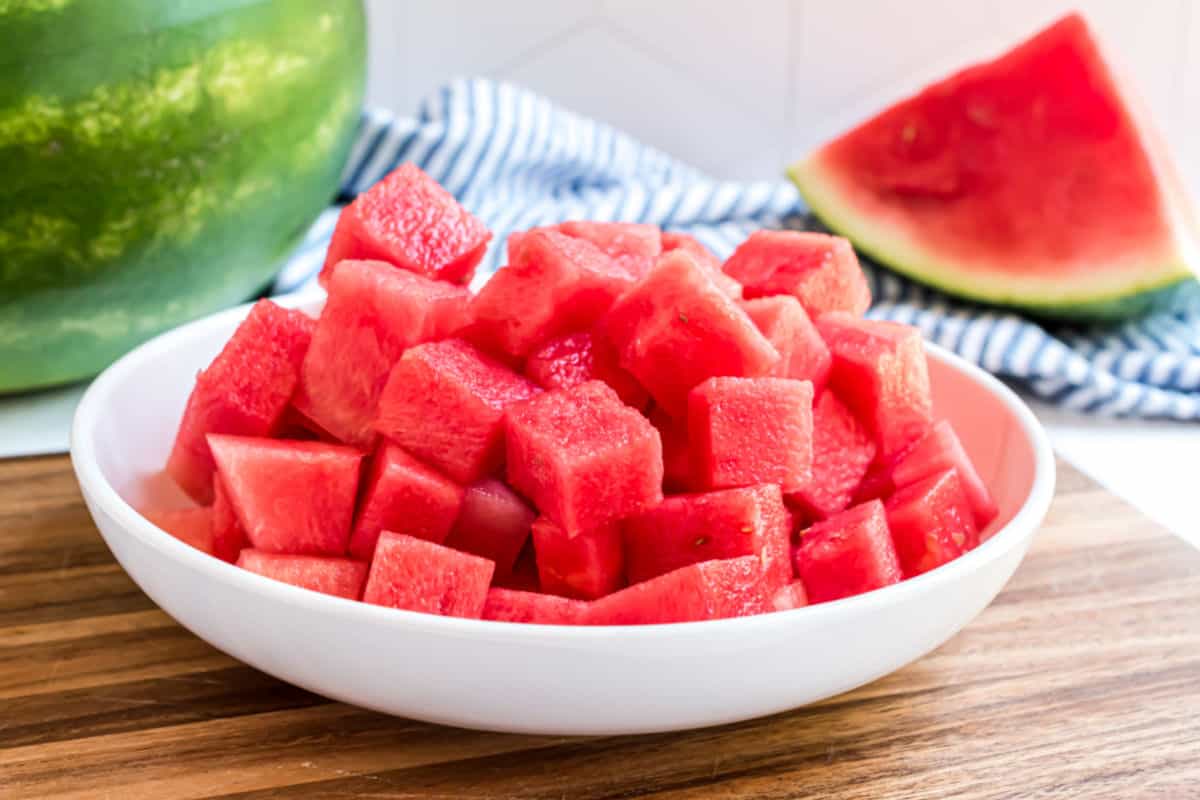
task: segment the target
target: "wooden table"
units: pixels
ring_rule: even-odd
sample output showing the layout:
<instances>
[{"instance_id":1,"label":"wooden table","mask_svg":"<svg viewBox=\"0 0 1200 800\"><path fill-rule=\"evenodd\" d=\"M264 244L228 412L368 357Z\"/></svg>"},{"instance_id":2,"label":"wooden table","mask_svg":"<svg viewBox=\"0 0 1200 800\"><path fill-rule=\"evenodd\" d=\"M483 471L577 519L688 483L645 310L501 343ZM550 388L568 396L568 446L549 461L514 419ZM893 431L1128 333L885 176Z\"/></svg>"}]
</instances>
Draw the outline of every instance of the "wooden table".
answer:
<instances>
[{"instance_id":1,"label":"wooden table","mask_svg":"<svg viewBox=\"0 0 1200 800\"><path fill-rule=\"evenodd\" d=\"M1060 466L1060 489L1048 521L1010 586L968 629L929 657L870 686L800 711L736 725L681 734L595 739L519 737L451 729L359 711L278 682L214 650L158 611L115 564L84 510L65 457L0 462L0 798L276 798L523 797L536 798L684 797L963 798L1200 798L1200 555L1067 467Z\"/></svg>"}]
</instances>

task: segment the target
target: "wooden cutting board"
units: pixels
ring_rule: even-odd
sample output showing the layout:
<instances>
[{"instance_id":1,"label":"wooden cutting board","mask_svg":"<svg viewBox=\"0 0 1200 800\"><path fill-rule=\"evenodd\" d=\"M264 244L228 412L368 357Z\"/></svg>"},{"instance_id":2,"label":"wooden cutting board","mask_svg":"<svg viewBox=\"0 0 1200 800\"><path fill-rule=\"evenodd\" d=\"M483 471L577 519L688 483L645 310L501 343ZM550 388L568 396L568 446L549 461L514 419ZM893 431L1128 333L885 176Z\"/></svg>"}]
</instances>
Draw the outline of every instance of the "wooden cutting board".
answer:
<instances>
[{"instance_id":1,"label":"wooden cutting board","mask_svg":"<svg viewBox=\"0 0 1200 800\"><path fill-rule=\"evenodd\" d=\"M673 798L1200 798L1200 555L1065 465L1059 467L1059 494L1029 556L1003 594L959 636L919 662L867 687L802 710L736 725L678 734L594 739L522 737L464 731L383 716L334 703L272 679L212 649L157 610L115 564L84 509L66 457L0 461L0 798L350 798L354 797Z\"/></svg>"}]
</instances>

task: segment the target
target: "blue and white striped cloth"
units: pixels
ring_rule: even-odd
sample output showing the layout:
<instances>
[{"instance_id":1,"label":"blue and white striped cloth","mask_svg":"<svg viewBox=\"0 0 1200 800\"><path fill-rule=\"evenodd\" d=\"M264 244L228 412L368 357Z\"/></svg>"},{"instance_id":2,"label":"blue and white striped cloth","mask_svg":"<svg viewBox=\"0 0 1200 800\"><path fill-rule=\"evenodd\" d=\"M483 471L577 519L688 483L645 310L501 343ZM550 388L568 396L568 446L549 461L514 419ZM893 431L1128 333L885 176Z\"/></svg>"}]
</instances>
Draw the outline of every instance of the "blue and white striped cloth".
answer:
<instances>
[{"instance_id":1,"label":"blue and white striped cloth","mask_svg":"<svg viewBox=\"0 0 1200 800\"><path fill-rule=\"evenodd\" d=\"M495 238L476 280L483 281L502 263L504 238L511 231L569 219L641 221L693 234L723 259L754 229L805 220L802 200L786 181L733 182L716 180L606 125L570 112L531 92L509 84L477 79L456 81L426 99L415 118L400 119L374 110L365 114L343 176L343 201L363 191L403 161L413 161L446 187L489 226ZM868 315L915 324L931 339L1047 401L1069 409L1098 414L1200 420L1200 284L1190 281L1175 292L1169 305L1153 315L1118 325L1089 327L1049 326L1011 314L960 302L866 263L875 301ZM335 206L320 218L276 281L276 293L309 287L321 263L338 211Z\"/></svg>"}]
</instances>

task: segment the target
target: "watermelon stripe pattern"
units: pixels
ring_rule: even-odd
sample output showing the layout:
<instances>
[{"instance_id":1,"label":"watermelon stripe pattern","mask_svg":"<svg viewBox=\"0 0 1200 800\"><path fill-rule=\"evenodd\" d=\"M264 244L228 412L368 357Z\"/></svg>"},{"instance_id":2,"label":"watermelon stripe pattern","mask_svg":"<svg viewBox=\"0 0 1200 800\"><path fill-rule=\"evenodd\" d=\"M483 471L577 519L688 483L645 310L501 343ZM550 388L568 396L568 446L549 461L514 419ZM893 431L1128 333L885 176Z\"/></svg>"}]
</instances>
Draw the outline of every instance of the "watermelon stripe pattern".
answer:
<instances>
[{"instance_id":1,"label":"watermelon stripe pattern","mask_svg":"<svg viewBox=\"0 0 1200 800\"><path fill-rule=\"evenodd\" d=\"M412 118L398 118L380 111L365 112L342 179L342 200L350 199L404 161L412 161L442 183L495 233L492 245L477 273L475 288L502 264L508 232L571 219L645 222L691 234L724 259L756 228L782 226L818 229L793 186L785 181L732 182L713 179L609 126L580 116L518 86L482 79L462 79L431 94ZM914 324L929 339L1029 391L1034 396L1067 409L1100 415L1200 421L1200 284L1190 280L1177 287L1154 314L1117 325L1055 326L957 301L864 261L875 302L867 316ZM274 289L281 294L312 287L339 211L335 206L320 217L278 278Z\"/></svg>"}]
</instances>

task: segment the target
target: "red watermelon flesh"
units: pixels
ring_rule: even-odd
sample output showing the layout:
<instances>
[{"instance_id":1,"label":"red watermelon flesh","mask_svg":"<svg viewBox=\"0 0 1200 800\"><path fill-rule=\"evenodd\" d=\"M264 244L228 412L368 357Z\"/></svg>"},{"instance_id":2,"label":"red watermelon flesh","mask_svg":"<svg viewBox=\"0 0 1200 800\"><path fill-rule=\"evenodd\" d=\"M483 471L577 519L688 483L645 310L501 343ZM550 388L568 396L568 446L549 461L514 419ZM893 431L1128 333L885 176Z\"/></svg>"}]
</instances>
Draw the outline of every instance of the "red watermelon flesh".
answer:
<instances>
[{"instance_id":1,"label":"red watermelon flesh","mask_svg":"<svg viewBox=\"0 0 1200 800\"><path fill-rule=\"evenodd\" d=\"M250 543L256 549L268 552L302 555L344 555L347 547L359 476L362 453L352 448L313 442L299 442L219 435L210 435L209 440L225 490Z\"/></svg>"},{"instance_id":2,"label":"red watermelon flesh","mask_svg":"<svg viewBox=\"0 0 1200 800\"><path fill-rule=\"evenodd\" d=\"M807 606L809 604L806 590L802 581L795 581L782 587L771 597L770 604L775 611L784 611Z\"/></svg>"},{"instance_id":3,"label":"red watermelon flesh","mask_svg":"<svg viewBox=\"0 0 1200 800\"><path fill-rule=\"evenodd\" d=\"M386 441L375 452L349 543L349 554L361 560L370 560L381 532L386 530L438 543L446 539L460 510L464 494L463 488L413 457L395 444Z\"/></svg>"},{"instance_id":4,"label":"red watermelon flesh","mask_svg":"<svg viewBox=\"0 0 1200 800\"><path fill-rule=\"evenodd\" d=\"M687 622L736 617L764 613L771 609L763 592L762 564L756 556L746 556L738 558L710 561L690 565L631 586L593 602L585 618L586 623L596 625L627 625Z\"/></svg>"},{"instance_id":5,"label":"red watermelon flesh","mask_svg":"<svg viewBox=\"0 0 1200 800\"><path fill-rule=\"evenodd\" d=\"M656 505L662 498L663 462L659 434L644 416L621 403L615 392L603 382L592 381L570 389L546 392L525 403L510 407L507 416L507 470L510 484L532 500L540 511L573 535Z\"/></svg>"},{"instance_id":6,"label":"red watermelon flesh","mask_svg":"<svg viewBox=\"0 0 1200 800\"><path fill-rule=\"evenodd\" d=\"M213 542L212 510L209 506L177 509L145 509L140 512L149 521L175 538L209 555L215 555Z\"/></svg>"},{"instance_id":7,"label":"red watermelon flesh","mask_svg":"<svg viewBox=\"0 0 1200 800\"><path fill-rule=\"evenodd\" d=\"M689 395L688 433L696 487L721 488L771 483L781 485L785 491L792 491L811 483L813 420L813 390L811 382L780 378L718 378L711 378L695 387Z\"/></svg>"},{"instance_id":8,"label":"red watermelon flesh","mask_svg":"<svg viewBox=\"0 0 1200 800\"><path fill-rule=\"evenodd\" d=\"M547 593L586 600L602 597L620 588L624 583L624 557L620 527L616 523L610 523L572 535L546 517L539 517L532 525L532 536L541 590Z\"/></svg>"},{"instance_id":9,"label":"red watermelon flesh","mask_svg":"<svg viewBox=\"0 0 1200 800\"><path fill-rule=\"evenodd\" d=\"M483 619L509 622L559 625L580 624L589 608L588 602L555 595L493 587L488 592L482 615Z\"/></svg>"},{"instance_id":10,"label":"red watermelon flesh","mask_svg":"<svg viewBox=\"0 0 1200 800\"><path fill-rule=\"evenodd\" d=\"M887 521L905 577L921 574L949 562L978 545L978 532L955 469L949 469L899 489L886 501Z\"/></svg>"},{"instance_id":11,"label":"red watermelon flesh","mask_svg":"<svg viewBox=\"0 0 1200 800\"><path fill-rule=\"evenodd\" d=\"M739 282L724 272L720 260L698 240L688 234L663 231L662 236L662 249L664 253L674 250L679 250L691 255L698 265L712 276L713 280L723 292L733 299L740 300L743 296L743 287Z\"/></svg>"},{"instance_id":12,"label":"red watermelon flesh","mask_svg":"<svg viewBox=\"0 0 1200 800\"><path fill-rule=\"evenodd\" d=\"M540 592L541 588L537 570L536 558L531 537L527 540L510 572L506 575L498 574L494 577L493 586L508 589L531 592Z\"/></svg>"},{"instance_id":13,"label":"red watermelon flesh","mask_svg":"<svg viewBox=\"0 0 1200 800\"><path fill-rule=\"evenodd\" d=\"M928 434L918 442L896 462L891 472L892 483L897 487L903 487L948 469L957 470L962 492L970 507L976 528L982 532L998 514L998 507L967 454L951 424L944 420L935 424Z\"/></svg>"},{"instance_id":14,"label":"red watermelon flesh","mask_svg":"<svg viewBox=\"0 0 1200 800\"><path fill-rule=\"evenodd\" d=\"M374 436L373 425L378 400L392 367L408 347L443 334L462 319L466 290L400 270L378 261L342 261L328 283L329 296L322 313L302 370L302 393L293 403L309 418L342 441L369 448Z\"/></svg>"},{"instance_id":15,"label":"red watermelon flesh","mask_svg":"<svg viewBox=\"0 0 1200 800\"><path fill-rule=\"evenodd\" d=\"M712 376L759 376L771 373L781 358L738 304L722 292L691 256L676 249L664 255L648 275L614 304L600 325L603 333L617 348L620 365L632 373L666 412L677 417L686 416L687 394L695 386Z\"/></svg>"},{"instance_id":16,"label":"red watermelon flesh","mask_svg":"<svg viewBox=\"0 0 1200 800\"><path fill-rule=\"evenodd\" d=\"M511 573L517 559L530 536L530 531L537 514L520 497L501 481L489 478L466 488L458 516L445 543L449 547L484 557L495 563L495 577L499 581Z\"/></svg>"},{"instance_id":17,"label":"red watermelon flesh","mask_svg":"<svg viewBox=\"0 0 1200 800\"><path fill-rule=\"evenodd\" d=\"M920 333L917 329L894 322L867 320L836 312L818 318L817 325L833 356L830 386L874 434L880 459L891 461L926 434L932 424L932 405L927 364Z\"/></svg>"},{"instance_id":18,"label":"red watermelon flesh","mask_svg":"<svg viewBox=\"0 0 1200 800\"><path fill-rule=\"evenodd\" d=\"M779 377L810 381L818 394L825 384L831 368L831 356L828 348L807 313L793 296L779 295L742 301L742 307L773 347L780 353L781 359L773 373Z\"/></svg>"},{"instance_id":19,"label":"red watermelon flesh","mask_svg":"<svg viewBox=\"0 0 1200 800\"><path fill-rule=\"evenodd\" d=\"M247 549L242 551L237 560L237 566L272 579L310 590L357 601L361 597L368 570L368 563L344 558L286 555Z\"/></svg>"},{"instance_id":20,"label":"red watermelon flesh","mask_svg":"<svg viewBox=\"0 0 1200 800\"><path fill-rule=\"evenodd\" d=\"M210 503L213 498L213 457L205 437L210 433L261 436L272 434L278 426L299 379L301 365L313 334L314 321L302 312L284 309L267 300L256 303L217 357L197 377L196 384L188 400L166 468L169 475L197 502Z\"/></svg>"},{"instance_id":21,"label":"red watermelon flesh","mask_svg":"<svg viewBox=\"0 0 1200 800\"><path fill-rule=\"evenodd\" d=\"M890 533L883 504L875 500L838 513L803 532L801 542L794 555L796 570L807 591L809 602L820 603L851 596L899 582L903 577L895 546Z\"/></svg>"},{"instance_id":22,"label":"red watermelon flesh","mask_svg":"<svg viewBox=\"0 0 1200 800\"><path fill-rule=\"evenodd\" d=\"M414 455L463 484L474 482L498 469L502 461L504 442L504 412L509 407L523 402L541 392L536 385L485 355L463 340L449 339L413 347L406 352L393 369L379 400L375 428Z\"/></svg>"},{"instance_id":23,"label":"red watermelon flesh","mask_svg":"<svg viewBox=\"0 0 1200 800\"><path fill-rule=\"evenodd\" d=\"M656 406L650 411L649 420L659 432L663 451L664 473L664 489L671 492L686 492L693 483L693 477L686 419L676 421Z\"/></svg>"},{"instance_id":24,"label":"red watermelon flesh","mask_svg":"<svg viewBox=\"0 0 1200 800\"><path fill-rule=\"evenodd\" d=\"M656 226L642 223L577 221L570 221L533 230L550 230L591 243L609 257L615 266L632 280L637 280L649 270L663 249L660 231ZM526 234L509 236L507 243L509 262L516 262Z\"/></svg>"},{"instance_id":25,"label":"red watermelon flesh","mask_svg":"<svg viewBox=\"0 0 1200 800\"><path fill-rule=\"evenodd\" d=\"M551 340L527 358L524 374L546 389L569 388L591 380L601 380L613 388L624 403L641 411L649 404L649 395L638 383L635 378L618 365L617 356L610 343L589 331L582 331Z\"/></svg>"},{"instance_id":26,"label":"red watermelon flesh","mask_svg":"<svg viewBox=\"0 0 1200 800\"><path fill-rule=\"evenodd\" d=\"M390 173L344 208L339 217L320 276L321 282L327 284L336 265L347 259L384 261L402 269L431 278L458 284L469 282L491 236L484 225L455 201L451 195L418 167L406 162Z\"/></svg>"},{"instance_id":27,"label":"red watermelon flesh","mask_svg":"<svg viewBox=\"0 0 1200 800\"><path fill-rule=\"evenodd\" d=\"M826 223L896 270L959 295L1055 315L1118 317L1138 310L1137 294L1191 277L1196 249L1186 228L1187 202L1174 191L1174 172L1152 129L1105 61L1081 16L1072 13L994 60L965 69L896 104L823 147L790 170L807 201Z\"/></svg>"},{"instance_id":28,"label":"red watermelon flesh","mask_svg":"<svg viewBox=\"0 0 1200 800\"><path fill-rule=\"evenodd\" d=\"M245 532L240 523L221 480L217 478L214 482L214 501L212 507L212 549L215 556L229 562L235 562L241 550L249 546Z\"/></svg>"},{"instance_id":29,"label":"red watermelon flesh","mask_svg":"<svg viewBox=\"0 0 1200 800\"><path fill-rule=\"evenodd\" d=\"M461 552L425 540L386 531L380 535L363 594L363 602L401 609L447 616L478 618L482 615L494 567L487 559Z\"/></svg>"},{"instance_id":30,"label":"red watermelon flesh","mask_svg":"<svg viewBox=\"0 0 1200 800\"><path fill-rule=\"evenodd\" d=\"M471 308L474 321L467 335L476 345L490 352L521 359L548 340L568 332L589 328L634 281L602 251L590 242L542 228L523 235L514 261L497 271L474 298Z\"/></svg>"},{"instance_id":31,"label":"red watermelon flesh","mask_svg":"<svg viewBox=\"0 0 1200 800\"><path fill-rule=\"evenodd\" d=\"M638 583L694 563L752 555L761 559L767 588L772 591L792 580L792 566L790 560L791 521L777 484L666 497L657 507L628 518L622 524L626 557L626 572L631 583Z\"/></svg>"},{"instance_id":32,"label":"red watermelon flesh","mask_svg":"<svg viewBox=\"0 0 1200 800\"><path fill-rule=\"evenodd\" d=\"M869 286L852 247L846 239L819 233L762 230L752 234L737 248L724 265L724 271L742 283L744 296L750 298L773 295L794 295L813 318L826 312L841 311L861 316L869 306L871 299Z\"/></svg>"},{"instance_id":33,"label":"red watermelon flesh","mask_svg":"<svg viewBox=\"0 0 1200 800\"><path fill-rule=\"evenodd\" d=\"M813 411L813 464L811 480L807 485L788 495L787 499L807 520L815 521L827 518L849 506L854 495L875 458L876 448L873 437L857 420L849 409L830 391L825 391L816 401Z\"/></svg>"}]
</instances>

